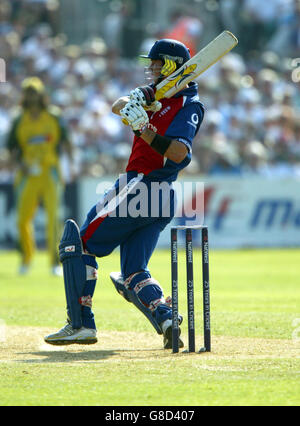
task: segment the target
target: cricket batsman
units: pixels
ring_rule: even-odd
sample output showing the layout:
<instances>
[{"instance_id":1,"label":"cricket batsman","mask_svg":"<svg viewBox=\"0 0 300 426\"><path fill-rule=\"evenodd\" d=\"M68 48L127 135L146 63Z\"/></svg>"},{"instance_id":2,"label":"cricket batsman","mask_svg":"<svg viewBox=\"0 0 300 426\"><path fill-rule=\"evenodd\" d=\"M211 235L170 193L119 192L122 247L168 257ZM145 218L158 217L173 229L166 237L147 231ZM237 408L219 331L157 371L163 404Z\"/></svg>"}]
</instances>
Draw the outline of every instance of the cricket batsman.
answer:
<instances>
[{"instance_id":1,"label":"cricket batsman","mask_svg":"<svg viewBox=\"0 0 300 426\"><path fill-rule=\"evenodd\" d=\"M116 100L112 107L113 113L121 116L124 122L132 128L134 135L132 149L125 174L120 175L114 186L104 194L99 201L89 212L85 222L80 229L73 220L67 220L60 244L60 259L63 265L67 310L67 324L59 331L44 338L47 343L55 345L82 344L92 344L97 342L96 324L92 310L92 300L96 284L98 267L96 259L109 255L116 247L120 247L121 273L112 273L111 278L118 292L129 302L134 304L147 318L159 334L163 335L165 349L172 349L172 308L166 301L161 284L154 279L148 267L148 263L158 241L161 232L172 219L175 213L175 196L172 185L181 170L188 166L191 160L193 140L200 127L204 114L204 108L198 97L196 83L192 82L171 98L162 98L159 102L155 100L156 85L190 59L190 53L185 45L175 40L162 39L154 43L148 54L149 68L153 82L146 86L138 87L125 96ZM161 197L152 196L155 184L168 189ZM137 214L139 204L147 205L142 214ZM183 343L179 336L179 347L183 347ZM183 317L179 316L180 324ZM132 204L137 208L132 210Z\"/></svg>"}]
</instances>

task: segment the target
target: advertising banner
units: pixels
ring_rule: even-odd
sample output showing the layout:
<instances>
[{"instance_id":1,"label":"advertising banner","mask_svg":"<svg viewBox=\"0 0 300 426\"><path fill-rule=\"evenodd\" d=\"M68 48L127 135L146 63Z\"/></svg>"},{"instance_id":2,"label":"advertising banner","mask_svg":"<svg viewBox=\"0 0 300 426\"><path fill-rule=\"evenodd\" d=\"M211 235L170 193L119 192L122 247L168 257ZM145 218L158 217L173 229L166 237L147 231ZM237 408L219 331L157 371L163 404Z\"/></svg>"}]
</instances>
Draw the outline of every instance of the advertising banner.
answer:
<instances>
[{"instance_id":1,"label":"advertising banner","mask_svg":"<svg viewBox=\"0 0 300 426\"><path fill-rule=\"evenodd\" d=\"M215 248L270 247L291 247L300 246L300 179L271 179L253 178L249 179L220 177L212 178L199 176L195 177L181 178L176 186L177 192L179 192L178 203L178 213L169 226L162 232L159 242L159 247L169 247L170 241L170 227L177 225L205 224L209 227L210 246ZM115 177L102 179L86 179L80 182L79 197L79 215L81 223L92 206L97 203L102 193L113 185ZM194 230L194 245L200 245L200 232ZM197 221L192 222L197 214Z\"/></svg>"},{"instance_id":2,"label":"advertising banner","mask_svg":"<svg viewBox=\"0 0 300 426\"><path fill-rule=\"evenodd\" d=\"M194 177L181 178L175 186L177 194L177 213L169 226L162 232L159 242L159 247L170 247L170 226L185 225L191 226L204 224L208 226L210 246L215 248L294 247L300 246L300 180L292 179L270 179L254 178L250 179L232 178L210 178L198 176ZM112 176L100 179L90 178L85 178L75 184L69 185L66 189L60 213L62 220L70 217L76 220L81 225L84 221L89 210L98 202L105 191L112 187L117 177ZM18 237L16 223L16 210L12 185L4 184L0 186L0 248L15 248ZM46 218L43 209L39 208L34 220L35 235L38 245L44 245L44 230ZM200 231L194 230L194 245L200 246ZM180 232L180 239L183 243L184 234Z\"/></svg>"}]
</instances>

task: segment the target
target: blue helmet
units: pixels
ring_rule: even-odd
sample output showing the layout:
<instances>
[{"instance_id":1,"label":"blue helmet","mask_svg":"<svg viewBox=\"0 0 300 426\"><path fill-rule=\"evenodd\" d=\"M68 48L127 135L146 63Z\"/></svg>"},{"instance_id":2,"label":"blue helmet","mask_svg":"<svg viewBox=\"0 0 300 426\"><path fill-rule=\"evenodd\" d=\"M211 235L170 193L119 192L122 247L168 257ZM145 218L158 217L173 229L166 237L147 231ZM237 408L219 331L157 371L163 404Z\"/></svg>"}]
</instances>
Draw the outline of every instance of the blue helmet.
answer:
<instances>
[{"instance_id":1,"label":"blue helmet","mask_svg":"<svg viewBox=\"0 0 300 426\"><path fill-rule=\"evenodd\" d=\"M164 61L164 57L166 56L171 59L174 60L179 67L186 62L191 58L189 49L182 43L176 40L170 39L162 39L157 41L156 41L152 47L147 55L140 55L140 57L156 60L160 59L160 60Z\"/></svg>"}]
</instances>

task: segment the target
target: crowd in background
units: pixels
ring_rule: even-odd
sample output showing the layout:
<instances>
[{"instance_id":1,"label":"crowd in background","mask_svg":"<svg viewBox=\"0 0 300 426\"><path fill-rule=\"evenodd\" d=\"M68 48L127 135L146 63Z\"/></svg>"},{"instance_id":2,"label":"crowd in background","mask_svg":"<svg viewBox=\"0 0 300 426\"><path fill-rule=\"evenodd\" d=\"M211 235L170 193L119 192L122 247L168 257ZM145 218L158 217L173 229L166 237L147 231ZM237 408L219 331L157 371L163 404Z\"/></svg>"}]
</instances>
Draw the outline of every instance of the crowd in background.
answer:
<instances>
[{"instance_id":1,"label":"crowd in background","mask_svg":"<svg viewBox=\"0 0 300 426\"><path fill-rule=\"evenodd\" d=\"M185 171L190 174L227 175L300 176L300 170L300 70L300 2L296 0L274 0L267 2L255 0L224 0L218 14L225 28L231 28L240 40L239 47L198 79L200 97L206 108L205 120L194 142L192 164ZM122 172L129 156L132 142L132 133L111 110L112 102L139 85L145 84L144 65L137 60L127 59L110 46L109 40L104 37L95 37L78 46L70 44L61 30L56 29L57 0L0 0L0 56L5 59L7 67L7 83L0 83L0 182L12 181L13 169L5 145L5 140L18 105L21 83L25 77L34 75L40 77L46 86L50 101L59 107L67 127L74 152L72 165L62 154L62 165L65 177L69 181L80 176L100 176ZM196 35L201 47L201 35L205 30L205 22L199 17L199 26ZM141 40L141 51L148 39ZM238 9L239 20L236 15Z\"/></svg>"}]
</instances>

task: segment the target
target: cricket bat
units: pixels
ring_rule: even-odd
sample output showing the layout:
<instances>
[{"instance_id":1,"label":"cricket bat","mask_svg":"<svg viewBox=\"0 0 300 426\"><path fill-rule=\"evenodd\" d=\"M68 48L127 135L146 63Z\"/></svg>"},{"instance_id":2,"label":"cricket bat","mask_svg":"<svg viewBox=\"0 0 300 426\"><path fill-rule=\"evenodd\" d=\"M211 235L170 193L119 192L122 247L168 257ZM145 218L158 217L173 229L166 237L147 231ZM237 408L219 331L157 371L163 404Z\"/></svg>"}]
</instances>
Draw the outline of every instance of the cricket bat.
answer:
<instances>
[{"instance_id":1,"label":"cricket bat","mask_svg":"<svg viewBox=\"0 0 300 426\"><path fill-rule=\"evenodd\" d=\"M238 42L237 38L229 31L223 31L205 47L201 50L181 67L156 86L156 90L155 97L157 101L163 98L170 98L185 87L188 83L194 80L219 60L236 46Z\"/></svg>"},{"instance_id":2,"label":"cricket bat","mask_svg":"<svg viewBox=\"0 0 300 426\"><path fill-rule=\"evenodd\" d=\"M155 99L158 101L163 98L170 98L180 91L190 82L194 80L223 57L237 45L238 40L231 32L226 30L221 33L206 46L201 50L197 54L157 85L156 88ZM124 124L128 124L126 119L121 120Z\"/></svg>"}]
</instances>

